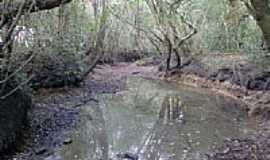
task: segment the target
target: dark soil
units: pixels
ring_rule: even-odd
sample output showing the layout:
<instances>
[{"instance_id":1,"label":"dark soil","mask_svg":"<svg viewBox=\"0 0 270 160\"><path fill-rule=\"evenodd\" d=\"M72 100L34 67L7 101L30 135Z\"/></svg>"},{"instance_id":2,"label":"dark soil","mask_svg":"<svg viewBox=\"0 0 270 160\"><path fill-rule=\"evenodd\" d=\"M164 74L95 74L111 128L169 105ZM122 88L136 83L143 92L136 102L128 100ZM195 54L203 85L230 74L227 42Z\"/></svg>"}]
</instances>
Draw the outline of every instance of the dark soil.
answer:
<instances>
[{"instance_id":1,"label":"dark soil","mask_svg":"<svg viewBox=\"0 0 270 160\"><path fill-rule=\"evenodd\" d=\"M258 134L258 135L245 139L229 139L225 141L225 145L220 148L212 154L208 155L209 156L209 160L269 160L270 158L270 135L268 134Z\"/></svg>"},{"instance_id":2,"label":"dark soil","mask_svg":"<svg viewBox=\"0 0 270 160\"><path fill-rule=\"evenodd\" d=\"M208 79L215 81L219 81L222 82L227 81L245 88L251 90L261 91L270 90L270 72L263 71L259 71L259 70L255 68L257 67L250 64L233 66L230 68L221 68L216 71L208 76Z\"/></svg>"},{"instance_id":3,"label":"dark soil","mask_svg":"<svg viewBox=\"0 0 270 160\"><path fill-rule=\"evenodd\" d=\"M27 94L26 94L24 90L20 89L19 88L16 92L6 98L2 100L1 98L0 103L0 160L2 155L5 153L9 153L10 150L14 151L15 142L19 141L21 139L21 135L23 130L28 124L28 112L31 108L32 104L31 97ZM9 93L15 87L11 87L8 81L8 84L3 95L5 95L5 93Z\"/></svg>"},{"instance_id":4,"label":"dark soil","mask_svg":"<svg viewBox=\"0 0 270 160\"><path fill-rule=\"evenodd\" d=\"M66 86L78 86L81 81L80 76L82 72L82 67L78 60L73 56L61 55L52 55L46 54L48 55L37 55L32 61L25 69L24 72L29 76L33 75L34 76L30 82L30 84L31 88L35 89L46 88L60 88Z\"/></svg>"}]
</instances>

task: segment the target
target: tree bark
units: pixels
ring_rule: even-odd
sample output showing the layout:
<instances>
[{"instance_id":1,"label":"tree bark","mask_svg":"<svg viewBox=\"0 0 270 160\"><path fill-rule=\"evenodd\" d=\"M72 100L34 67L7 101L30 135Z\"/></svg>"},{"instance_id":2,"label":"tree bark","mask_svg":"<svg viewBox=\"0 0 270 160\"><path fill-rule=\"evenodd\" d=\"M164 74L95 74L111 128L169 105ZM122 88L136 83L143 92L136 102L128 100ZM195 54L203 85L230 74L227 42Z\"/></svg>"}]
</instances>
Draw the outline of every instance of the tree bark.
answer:
<instances>
[{"instance_id":1,"label":"tree bark","mask_svg":"<svg viewBox=\"0 0 270 160\"><path fill-rule=\"evenodd\" d=\"M263 37L265 42L265 46L268 52L270 52L270 13L269 0L251 0L252 10L251 12L261 30L263 34Z\"/></svg>"},{"instance_id":2,"label":"tree bark","mask_svg":"<svg viewBox=\"0 0 270 160\"><path fill-rule=\"evenodd\" d=\"M25 5L24 3L23 11L24 13L29 12L29 7L33 9L30 10L30 12L36 12L42 10L47 10L52 9L58 7L62 4L65 4L70 2L73 0L35 0L34 3L34 4L33 3L33 0L25 0ZM0 1L0 14L4 17L15 17L20 7L24 2L24 0L20 0L4 2L1 0ZM34 6L33 7L32 6L32 3Z\"/></svg>"}]
</instances>

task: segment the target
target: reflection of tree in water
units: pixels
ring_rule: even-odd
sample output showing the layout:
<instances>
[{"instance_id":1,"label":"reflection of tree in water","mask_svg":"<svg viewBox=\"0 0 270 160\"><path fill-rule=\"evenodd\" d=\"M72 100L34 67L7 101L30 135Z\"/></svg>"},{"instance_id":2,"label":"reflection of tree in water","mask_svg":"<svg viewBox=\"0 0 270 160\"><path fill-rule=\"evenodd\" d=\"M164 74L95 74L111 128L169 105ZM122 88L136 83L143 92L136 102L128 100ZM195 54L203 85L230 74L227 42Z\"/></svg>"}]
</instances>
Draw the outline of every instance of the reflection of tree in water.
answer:
<instances>
[{"instance_id":1,"label":"reflection of tree in water","mask_svg":"<svg viewBox=\"0 0 270 160\"><path fill-rule=\"evenodd\" d=\"M82 109L82 113L81 117L80 124L78 124L78 132L77 132L72 136L73 142L69 145L68 145L63 149L61 154L65 160L70 160L79 159L84 160L89 159L90 156L92 160L108 160L109 158L109 154L108 156L109 150L108 137L105 126L105 121L103 115L103 113L99 105L99 104L92 102L94 103L89 104L83 108Z\"/></svg>"},{"instance_id":2,"label":"reflection of tree in water","mask_svg":"<svg viewBox=\"0 0 270 160\"><path fill-rule=\"evenodd\" d=\"M189 147L189 144L179 144L184 142L184 140L181 140L181 136L179 136L181 128L184 124L183 104L182 103L181 98L175 95L169 95L171 96L166 96L162 104L161 109L159 113L159 118L155 125L154 125L153 129L149 134L144 143L141 152L143 158L146 159L156 160L163 159L174 159L181 158L177 154Z\"/></svg>"},{"instance_id":3,"label":"reflection of tree in water","mask_svg":"<svg viewBox=\"0 0 270 160\"><path fill-rule=\"evenodd\" d=\"M228 102L222 99L214 100L210 103L189 101L184 101L188 103L188 106L180 100L183 98L176 95L171 95L165 97L160 110L158 119L149 133L146 137L144 142L140 151L140 156L145 160L190 160L205 159L205 155L203 153L215 148L217 144L223 143L224 138L240 134L241 130L234 120L232 115L241 115L238 112L226 111L224 107L228 104L232 104L232 102Z\"/></svg>"},{"instance_id":4,"label":"reflection of tree in water","mask_svg":"<svg viewBox=\"0 0 270 160\"><path fill-rule=\"evenodd\" d=\"M159 121L162 121L164 125L165 124L174 123L178 121L181 121L183 117L182 108L182 102L179 97L175 96L166 96L162 104L161 109L159 113Z\"/></svg>"},{"instance_id":5,"label":"reflection of tree in water","mask_svg":"<svg viewBox=\"0 0 270 160\"><path fill-rule=\"evenodd\" d=\"M109 151L108 136L106 132L105 123L104 116L103 118L103 113L99 105L95 106L97 107L92 107L93 110L95 110L93 114L96 114L94 115L98 117L97 118L92 120L93 126L94 126L94 130L95 134L93 135L94 145L95 156L94 156L97 160L102 159L106 160L110 157L108 155Z\"/></svg>"}]
</instances>

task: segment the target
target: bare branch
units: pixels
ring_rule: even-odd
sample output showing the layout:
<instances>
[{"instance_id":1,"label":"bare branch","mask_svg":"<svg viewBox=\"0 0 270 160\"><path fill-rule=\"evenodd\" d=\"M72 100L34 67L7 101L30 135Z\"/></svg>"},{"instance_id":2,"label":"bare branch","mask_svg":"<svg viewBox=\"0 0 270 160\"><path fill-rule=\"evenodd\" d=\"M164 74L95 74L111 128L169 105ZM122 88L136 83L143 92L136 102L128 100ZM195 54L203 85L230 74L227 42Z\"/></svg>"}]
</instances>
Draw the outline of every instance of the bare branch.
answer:
<instances>
[{"instance_id":1,"label":"bare branch","mask_svg":"<svg viewBox=\"0 0 270 160\"><path fill-rule=\"evenodd\" d=\"M14 71L3 80L0 81L0 85L1 84L5 83L13 77L19 72L23 69L25 68L25 66L29 64L34 57L35 57L36 53L32 53L32 54L24 63L19 66L19 68Z\"/></svg>"},{"instance_id":2,"label":"bare branch","mask_svg":"<svg viewBox=\"0 0 270 160\"><path fill-rule=\"evenodd\" d=\"M34 2L34 7L29 11L32 12L36 12L42 10L47 10L52 9L58 7L62 4L65 4L70 2L73 0L26 0L23 9L23 13L27 13L33 2ZM0 2L0 13L5 17L12 17L16 16L23 1L17 0L19 1L5 2Z\"/></svg>"},{"instance_id":3,"label":"bare branch","mask_svg":"<svg viewBox=\"0 0 270 160\"><path fill-rule=\"evenodd\" d=\"M3 100L15 93L15 92L28 83L34 76L32 74L32 76L23 82L18 85L13 89L4 95L0 97L0 100Z\"/></svg>"},{"instance_id":4,"label":"bare branch","mask_svg":"<svg viewBox=\"0 0 270 160\"><path fill-rule=\"evenodd\" d=\"M12 56L12 43L15 35L13 33L18 22L21 19L22 15L28 14L28 13L51 9L55 8L67 3L71 2L73 0L9 0L7 1L0 1L0 30L4 27L6 28L4 37L4 41L0 45L0 52L2 57L1 66L3 67L1 70L2 78L3 78L0 82L1 86L0 91L0 95L1 95L0 99L4 99L13 94L24 85L28 83L32 78L32 77L16 86L10 91L6 94L6 87L11 79L17 75L33 58L35 54L33 54L16 69L11 71L12 66L14 66L11 61Z\"/></svg>"},{"instance_id":5,"label":"bare branch","mask_svg":"<svg viewBox=\"0 0 270 160\"><path fill-rule=\"evenodd\" d=\"M192 23L187 21L182 15L181 18L184 24L185 23L192 31L184 37L178 42L177 47L180 47L185 41L189 39L194 35L197 33L197 29L193 25Z\"/></svg>"},{"instance_id":6,"label":"bare branch","mask_svg":"<svg viewBox=\"0 0 270 160\"><path fill-rule=\"evenodd\" d=\"M253 16L256 16L256 13L254 9L250 3L248 2L250 1L245 0L241 0L241 1L246 7L249 13ZM257 17L253 17L255 18Z\"/></svg>"}]
</instances>

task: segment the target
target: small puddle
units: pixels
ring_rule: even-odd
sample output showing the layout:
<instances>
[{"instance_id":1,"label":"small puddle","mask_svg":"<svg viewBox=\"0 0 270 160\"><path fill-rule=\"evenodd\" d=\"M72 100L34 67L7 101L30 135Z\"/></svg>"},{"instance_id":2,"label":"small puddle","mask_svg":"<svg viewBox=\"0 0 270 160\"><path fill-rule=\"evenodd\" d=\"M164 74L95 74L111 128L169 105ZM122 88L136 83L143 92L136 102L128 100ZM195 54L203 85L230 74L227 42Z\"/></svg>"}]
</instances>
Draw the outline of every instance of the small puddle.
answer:
<instances>
[{"instance_id":1,"label":"small puddle","mask_svg":"<svg viewBox=\"0 0 270 160\"><path fill-rule=\"evenodd\" d=\"M248 121L248 117L244 111L240 109L242 104L233 99L212 93L204 89L194 88L178 84L155 81L132 77L127 80L127 84L128 90L115 94L107 94L99 96L100 104L91 103L83 107L81 124L72 137L73 143L64 147L59 153L64 160L72 160L76 159L83 160L95 160L100 159L104 160L111 159L119 159L130 156L134 160L138 157L141 160L199 160L206 159L205 153L218 147L222 144L225 139L232 137L242 137L253 131L252 123Z\"/></svg>"}]
</instances>

